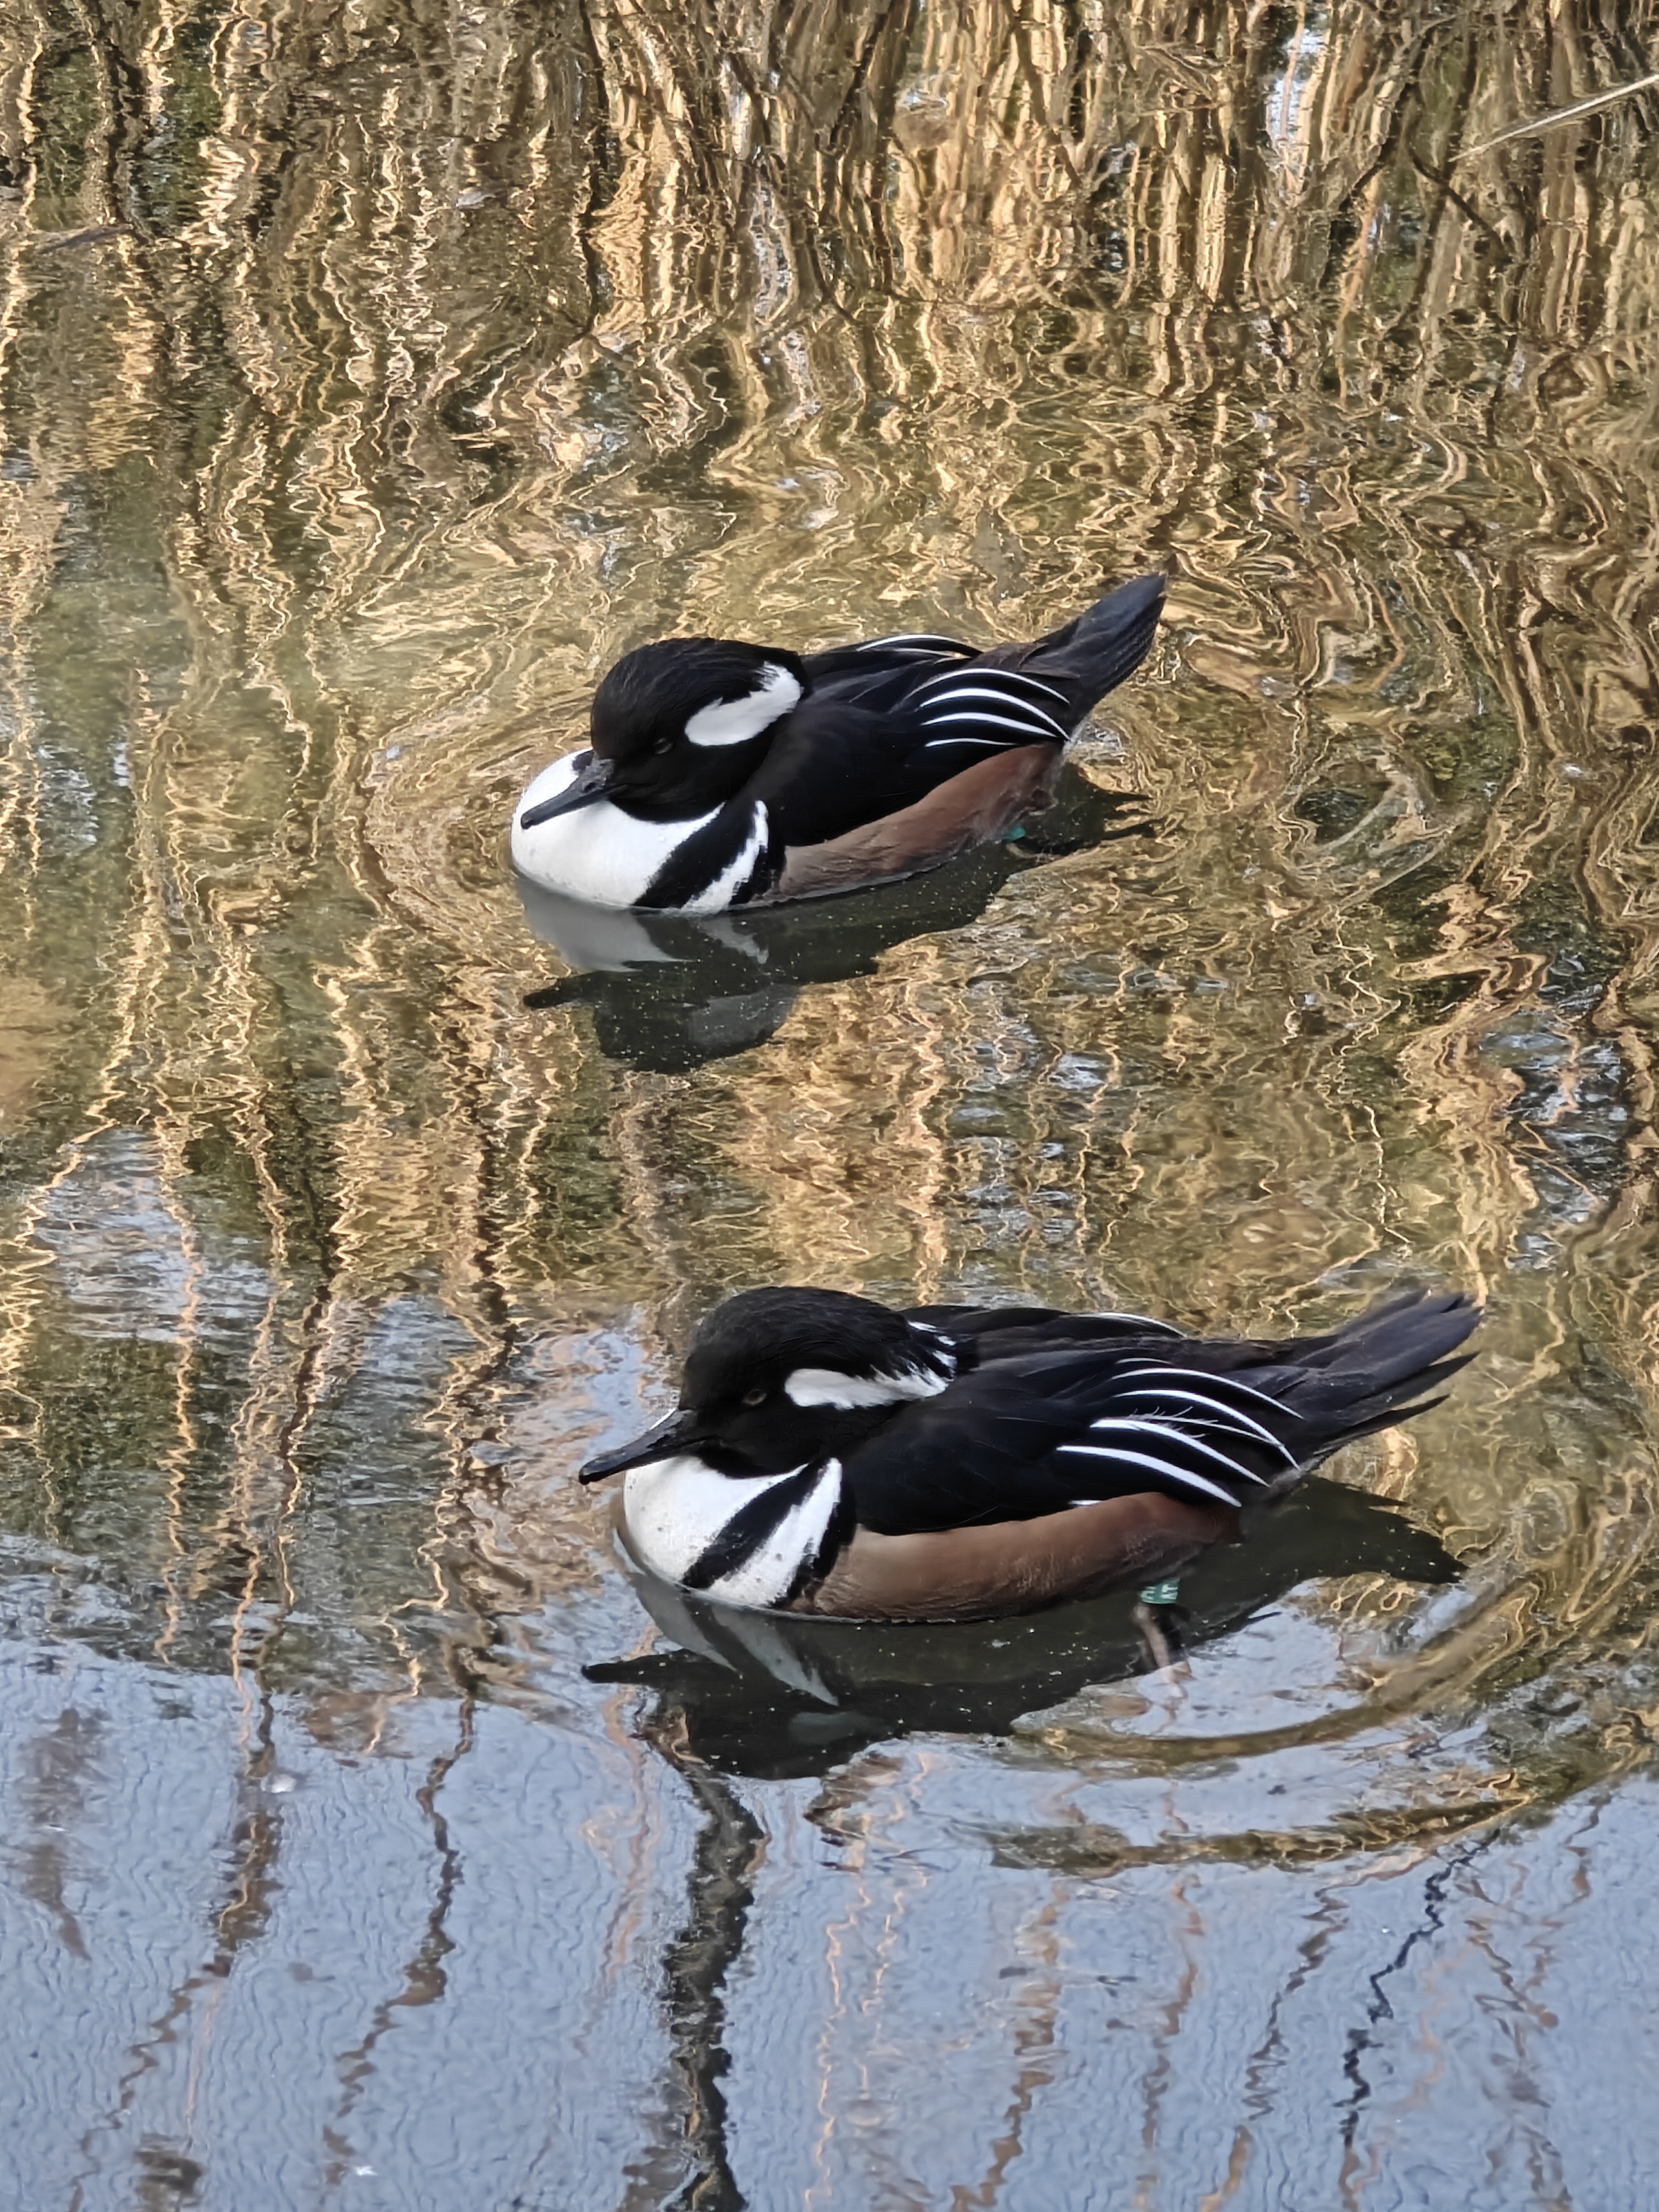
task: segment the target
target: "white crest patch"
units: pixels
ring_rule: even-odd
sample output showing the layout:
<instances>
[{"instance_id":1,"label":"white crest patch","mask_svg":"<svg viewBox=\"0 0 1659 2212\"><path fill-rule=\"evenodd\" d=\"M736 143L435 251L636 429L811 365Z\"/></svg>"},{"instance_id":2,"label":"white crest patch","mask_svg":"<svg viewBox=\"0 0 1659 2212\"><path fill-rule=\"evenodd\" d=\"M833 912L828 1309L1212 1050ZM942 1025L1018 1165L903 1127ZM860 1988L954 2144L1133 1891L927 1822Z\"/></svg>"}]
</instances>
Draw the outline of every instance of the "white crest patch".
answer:
<instances>
[{"instance_id":1,"label":"white crest patch","mask_svg":"<svg viewBox=\"0 0 1659 2212\"><path fill-rule=\"evenodd\" d=\"M804 1471L801 1467L760 1478L733 1478L718 1473L695 1454L681 1454L627 1471L622 1512L630 1546L643 1565L670 1582L679 1583L736 1514L758 1496ZM753 1553L700 1594L727 1604L762 1607L780 1602L822 1543L841 1494L841 1463L831 1460L807 1493Z\"/></svg>"},{"instance_id":2,"label":"white crest patch","mask_svg":"<svg viewBox=\"0 0 1659 2212\"><path fill-rule=\"evenodd\" d=\"M802 686L786 667L768 662L763 665L757 690L739 700L718 702L696 711L686 720L685 734L693 744L706 746L723 746L748 741L793 708L802 696Z\"/></svg>"},{"instance_id":3,"label":"white crest patch","mask_svg":"<svg viewBox=\"0 0 1659 2212\"><path fill-rule=\"evenodd\" d=\"M897 1403L933 1395L947 1388L950 1377L921 1369L901 1374L856 1376L826 1369L803 1368L793 1370L784 1382L785 1394L797 1406L804 1408L821 1407L843 1410Z\"/></svg>"},{"instance_id":4,"label":"white crest patch","mask_svg":"<svg viewBox=\"0 0 1659 2212\"><path fill-rule=\"evenodd\" d=\"M641 822L606 800L599 800L526 830L520 826L522 812L566 790L588 757L586 751L555 761L532 782L515 805L511 840L512 861L522 874L545 889L601 907L629 908L639 905L657 872L685 840L714 819L718 808L689 820L662 823Z\"/></svg>"}]
</instances>

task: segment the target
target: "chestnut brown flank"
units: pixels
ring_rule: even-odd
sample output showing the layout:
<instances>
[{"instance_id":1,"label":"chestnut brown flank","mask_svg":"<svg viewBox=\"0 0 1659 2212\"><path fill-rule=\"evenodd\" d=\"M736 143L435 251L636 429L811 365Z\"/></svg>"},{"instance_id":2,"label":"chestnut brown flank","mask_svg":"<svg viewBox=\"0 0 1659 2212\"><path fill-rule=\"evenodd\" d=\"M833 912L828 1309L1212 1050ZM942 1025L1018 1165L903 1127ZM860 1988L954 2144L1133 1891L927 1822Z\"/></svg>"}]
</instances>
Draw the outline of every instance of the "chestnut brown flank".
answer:
<instances>
[{"instance_id":1,"label":"chestnut brown flank","mask_svg":"<svg viewBox=\"0 0 1659 2212\"><path fill-rule=\"evenodd\" d=\"M825 1577L793 1603L792 1611L867 1619L966 1620L1037 1609L1062 1599L1085 1596L1127 1582L1158 1579L1174 1571L1212 1542L1238 1539L1238 1514L1224 1508L1192 1505L1150 1492L1089 1504L1032 1519L896 1536L880 1535L860 1526Z\"/></svg>"},{"instance_id":2,"label":"chestnut brown flank","mask_svg":"<svg viewBox=\"0 0 1659 2212\"><path fill-rule=\"evenodd\" d=\"M1045 744L1016 748L978 763L899 812L816 846L790 848L782 875L764 904L826 893L930 869L969 848L994 838L1028 809L1051 795L1062 757L1060 745Z\"/></svg>"}]
</instances>

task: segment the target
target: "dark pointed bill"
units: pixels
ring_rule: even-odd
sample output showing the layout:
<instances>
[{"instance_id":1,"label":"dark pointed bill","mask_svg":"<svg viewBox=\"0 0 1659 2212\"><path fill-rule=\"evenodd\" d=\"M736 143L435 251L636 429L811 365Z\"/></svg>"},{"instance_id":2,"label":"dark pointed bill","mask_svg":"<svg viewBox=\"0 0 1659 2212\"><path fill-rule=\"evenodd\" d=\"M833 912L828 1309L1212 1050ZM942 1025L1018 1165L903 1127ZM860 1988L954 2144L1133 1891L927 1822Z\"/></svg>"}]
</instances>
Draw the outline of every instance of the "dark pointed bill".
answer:
<instances>
[{"instance_id":1,"label":"dark pointed bill","mask_svg":"<svg viewBox=\"0 0 1659 2212\"><path fill-rule=\"evenodd\" d=\"M636 1467L645 1465L693 1448L707 1439L699 1433L694 1415L678 1409L626 1445L591 1457L578 1471L578 1480L586 1485Z\"/></svg>"},{"instance_id":2,"label":"dark pointed bill","mask_svg":"<svg viewBox=\"0 0 1659 2212\"><path fill-rule=\"evenodd\" d=\"M614 764L591 754L563 791L526 809L520 817L520 830L528 830L559 816L597 802L606 796L614 777Z\"/></svg>"}]
</instances>

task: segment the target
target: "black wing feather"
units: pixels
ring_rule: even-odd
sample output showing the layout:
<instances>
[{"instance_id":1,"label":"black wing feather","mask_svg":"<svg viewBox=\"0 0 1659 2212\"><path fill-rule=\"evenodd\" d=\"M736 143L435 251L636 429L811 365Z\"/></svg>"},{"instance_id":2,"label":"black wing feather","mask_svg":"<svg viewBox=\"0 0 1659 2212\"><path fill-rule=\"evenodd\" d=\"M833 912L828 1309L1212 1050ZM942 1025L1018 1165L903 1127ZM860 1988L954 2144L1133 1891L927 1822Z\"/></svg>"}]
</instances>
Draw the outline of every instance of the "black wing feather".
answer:
<instances>
[{"instance_id":1,"label":"black wing feather","mask_svg":"<svg viewBox=\"0 0 1659 2212\"><path fill-rule=\"evenodd\" d=\"M859 1522L879 1533L896 1534L1038 1516L1081 1502L1155 1491L1191 1502L1237 1504L1279 1491L1343 1443L1425 1411L1437 1389L1466 1361L1451 1356L1478 1322L1480 1311L1463 1295L1408 1295L1330 1334L1281 1344L1144 1336L1137 1342L988 1358L938 1396L903 1408L845 1461ZM975 1348L963 1316L933 1307L913 1314ZM1050 1330L1054 1323L1015 1308L1006 1336Z\"/></svg>"},{"instance_id":2,"label":"black wing feather","mask_svg":"<svg viewBox=\"0 0 1659 2212\"><path fill-rule=\"evenodd\" d=\"M1127 1312L1073 1313L1037 1306L980 1307L936 1305L906 1310L904 1319L930 1328L946 1340L963 1373L988 1362L1094 1345L1157 1352L1184 1339L1183 1333L1172 1325Z\"/></svg>"},{"instance_id":3,"label":"black wing feather","mask_svg":"<svg viewBox=\"0 0 1659 2212\"><path fill-rule=\"evenodd\" d=\"M845 1462L860 1522L880 1533L894 1534L1035 1517L1085 1501L1158 1491L1195 1502L1235 1505L1285 1471L1285 1449L1243 1425L1213 1414L1203 1432L1173 1418L1153 1419L1144 1403L1122 1401L1119 1376L1141 1364L1120 1353L1088 1349L994 1360L933 1398L904 1408Z\"/></svg>"},{"instance_id":4,"label":"black wing feather","mask_svg":"<svg viewBox=\"0 0 1659 2212\"><path fill-rule=\"evenodd\" d=\"M1035 641L978 651L957 640L927 634L895 635L808 657L810 690L785 723L743 796L768 805L774 863L784 850L830 841L913 805L976 763L1034 744L1060 748L1099 697L1129 674L1151 646L1162 603L1162 578L1147 576L1110 594L1062 629Z\"/></svg>"}]
</instances>

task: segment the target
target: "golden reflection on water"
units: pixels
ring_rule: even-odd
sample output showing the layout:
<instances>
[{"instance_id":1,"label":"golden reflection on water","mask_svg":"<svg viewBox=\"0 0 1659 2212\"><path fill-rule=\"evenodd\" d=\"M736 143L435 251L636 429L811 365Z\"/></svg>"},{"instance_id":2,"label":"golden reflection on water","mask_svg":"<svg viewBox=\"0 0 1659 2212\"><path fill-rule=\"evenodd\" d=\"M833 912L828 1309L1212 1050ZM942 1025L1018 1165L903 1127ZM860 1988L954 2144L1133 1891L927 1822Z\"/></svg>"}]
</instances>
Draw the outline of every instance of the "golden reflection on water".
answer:
<instances>
[{"instance_id":1,"label":"golden reflection on water","mask_svg":"<svg viewBox=\"0 0 1659 2212\"><path fill-rule=\"evenodd\" d=\"M1069 7L556 8L455 16L294 4L270 15L155 8L82 36L27 8L0 82L0 389L3 393L5 983L0 1058L8 1181L0 1289L5 1525L46 1559L112 1560L122 1647L233 1668L256 1685L514 1683L511 1621L613 1582L601 1507L569 1481L582 1443L718 1294L797 1277L921 1300L964 1292L1141 1303L1185 1324L1321 1323L1409 1274L1470 1284L1492 1303L1480 1358L1443 1411L1344 1463L1474 1563L1456 1605L1367 1576L1317 1587L1340 1699L1304 1723L1311 1741L1366 1738L1367 1810L1335 1771L1300 1827L1188 1836L1182 1851L1319 1858L1412 1830L1425 1784L1399 1747L1501 1708L1480 1757L1439 1777L1442 1827L1551 1800L1640 1757L1648 1741L1656 1265L1650 1212L1655 897L1655 95L1452 166L1513 119L1639 73L1624 8ZM528 934L504 868L504 811L529 770L572 738L595 676L624 647L678 627L818 643L906 624L1023 635L1148 565L1170 571L1170 623L1146 678L1113 701L1084 772L1141 797L1149 831L1016 874L977 923L898 945L872 975L802 988L769 1043L672 1075L607 1059L580 1006L522 1007L560 967ZM1175 1715L1163 1736L1071 1708L1032 1739L1063 1762L1280 1741L1271 1688L1214 1735ZM1079 1863L1077 1838L1007 1844L1021 1863ZM1559 1723L1504 1705L1545 1680Z\"/></svg>"}]
</instances>

